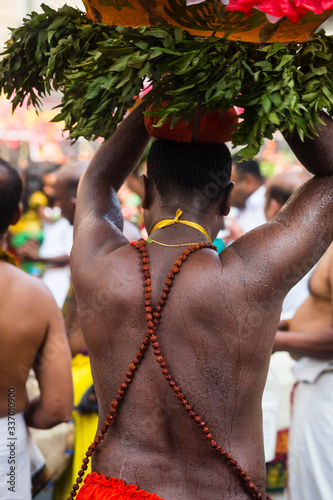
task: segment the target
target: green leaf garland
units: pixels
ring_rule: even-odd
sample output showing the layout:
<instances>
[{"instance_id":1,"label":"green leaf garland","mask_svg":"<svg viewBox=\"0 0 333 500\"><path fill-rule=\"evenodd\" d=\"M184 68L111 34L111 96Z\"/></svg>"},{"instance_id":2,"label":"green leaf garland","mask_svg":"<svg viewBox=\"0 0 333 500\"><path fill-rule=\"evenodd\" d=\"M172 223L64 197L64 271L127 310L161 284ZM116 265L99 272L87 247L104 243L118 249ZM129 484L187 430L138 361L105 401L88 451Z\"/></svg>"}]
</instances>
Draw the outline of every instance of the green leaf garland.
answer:
<instances>
[{"instance_id":1,"label":"green leaf garland","mask_svg":"<svg viewBox=\"0 0 333 500\"><path fill-rule=\"evenodd\" d=\"M149 97L159 104L167 102L167 106L149 114L161 117L160 124L172 115L172 124L181 119L187 119L204 106L207 111L226 110L235 105L244 108L242 119L233 134L233 146L245 146L241 151L242 157L251 157L257 153L265 138L272 138L272 134L278 129L283 133L298 132L301 137L313 137L319 120L318 111L325 108L332 117L333 89L333 38L321 31L309 42L301 44L294 43L254 44L242 42L233 42L213 36L208 38L196 37L176 26L141 27L137 28L111 27L103 23L93 23L79 10L64 6L56 11L43 4L43 14L32 13L24 19L21 27L11 30L12 37L5 50L0 65L0 88L12 101L13 110L26 99L38 110L42 104L42 99L54 89L62 92L62 100L59 113L53 121L63 121L72 141L82 136L91 141L98 137L109 138L124 115L133 105L146 81L151 82Z\"/></svg>"}]
</instances>

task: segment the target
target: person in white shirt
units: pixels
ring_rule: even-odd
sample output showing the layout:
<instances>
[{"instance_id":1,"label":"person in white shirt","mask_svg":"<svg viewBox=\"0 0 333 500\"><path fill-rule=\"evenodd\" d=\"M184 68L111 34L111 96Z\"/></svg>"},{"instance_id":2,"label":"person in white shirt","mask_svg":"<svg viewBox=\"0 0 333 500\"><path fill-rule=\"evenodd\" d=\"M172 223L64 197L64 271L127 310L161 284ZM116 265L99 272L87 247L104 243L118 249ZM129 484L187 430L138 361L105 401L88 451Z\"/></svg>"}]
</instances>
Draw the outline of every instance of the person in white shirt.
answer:
<instances>
[{"instance_id":1,"label":"person in white shirt","mask_svg":"<svg viewBox=\"0 0 333 500\"><path fill-rule=\"evenodd\" d=\"M233 157L231 180L235 185L231 197L231 206L235 207L234 214L243 233L248 231L266 222L264 210L266 186L265 188L265 180L260 171L258 162L252 159L238 163L237 157Z\"/></svg>"},{"instance_id":2,"label":"person in white shirt","mask_svg":"<svg viewBox=\"0 0 333 500\"><path fill-rule=\"evenodd\" d=\"M43 280L51 290L56 300L59 307L62 308L68 291L70 286L70 279L69 256L71 251L73 240L73 224L76 201L76 194L77 188L80 178L87 166L87 162L71 162L61 167L56 173L53 195L53 202L60 207L62 216L58 221L44 225L44 240L42 245L39 250L39 258L50 265L43 276Z\"/></svg>"}]
</instances>

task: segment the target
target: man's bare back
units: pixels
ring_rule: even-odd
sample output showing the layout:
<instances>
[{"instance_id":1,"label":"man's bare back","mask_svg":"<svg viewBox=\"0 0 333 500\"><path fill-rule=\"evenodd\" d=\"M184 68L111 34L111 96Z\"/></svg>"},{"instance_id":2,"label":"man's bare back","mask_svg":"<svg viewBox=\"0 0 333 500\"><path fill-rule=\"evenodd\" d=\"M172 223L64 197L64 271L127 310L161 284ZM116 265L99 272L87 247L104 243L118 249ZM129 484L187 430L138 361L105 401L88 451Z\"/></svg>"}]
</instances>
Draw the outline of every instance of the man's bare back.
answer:
<instances>
[{"instance_id":1,"label":"man's bare back","mask_svg":"<svg viewBox=\"0 0 333 500\"><path fill-rule=\"evenodd\" d=\"M265 486L265 470L262 452L262 438L260 397L265 382L272 332L278 326L279 314L273 316L258 305L256 312L247 300L244 286L236 285L238 299L230 303L230 283L233 279L237 257L222 274L220 260L213 250L203 249L190 256L175 279L157 333L162 352L173 376L195 410L206 422L215 440L232 453L263 491ZM114 426L94 455L93 468L107 477L117 477L168 499L194 499L209 500L218 497L217 492L227 486L224 498L247 498L234 473L212 449L194 420L190 419L174 392L169 386L153 353L153 349L148 348L124 401ZM96 291L92 305L88 295L80 301L81 322L89 350L99 407L100 421L102 425L128 368L146 334L144 299L144 286L139 252L132 247L126 246L105 257L104 261L94 264L94 277L89 285ZM168 272L181 253L181 249L161 249L152 244L148 246L152 279L152 303L157 304ZM244 320L253 324L258 339L252 343L253 331L244 332L244 324L238 320L240 309L244 314ZM108 304L103 311L99 310L100 304ZM162 479L166 473L168 478L164 483ZM177 462L170 464L170 456ZM78 293L82 297L79 285Z\"/></svg>"},{"instance_id":2,"label":"man's bare back","mask_svg":"<svg viewBox=\"0 0 333 500\"><path fill-rule=\"evenodd\" d=\"M64 329L61 314L50 292L41 281L28 275L19 269L8 263L0 261L1 280L0 285L0 334L2 341L2 348L0 353L1 376L0 381L1 395L0 418L8 415L7 395L9 387L15 387L15 409L16 413L26 410L28 405L25 386L29 370L35 363L41 387L41 398L38 411L31 409L31 418L30 425L38 427L49 427L70 418L72 390L68 385L71 381L70 370L70 360L67 341L64 335Z\"/></svg>"},{"instance_id":3,"label":"man's bare back","mask_svg":"<svg viewBox=\"0 0 333 500\"><path fill-rule=\"evenodd\" d=\"M223 252L220 259L213 250L201 249L190 255L175 278L156 333L162 354L173 377L197 414L205 421L215 441L240 463L265 498L265 468L262 437L261 398L283 299L286 293L328 245L332 234L331 222L326 224L328 231L321 249L311 241L308 229L322 219L324 210L312 210L305 220L294 203L287 206L279 218L241 238ZM109 158L99 156L88 169L80 188L75 224L75 235L71 263L82 328L90 355L102 426L127 370L147 332L142 264L139 252L127 242L118 229L119 210L112 190L103 185L102 178L117 190L120 183L120 168L132 169L140 149L145 147L146 136L140 127L126 130L126 124L121 134L112 138L114 149L108 151ZM92 470L107 477L116 477L167 500L190 500L247 499L251 494L229 463L214 450L194 419L190 418L162 373L150 345L137 370L111 427L92 456ZM197 222L212 235L217 234L221 221L216 212L200 213L191 206L187 198L179 208L179 199L171 201L169 206L157 206L154 195L150 198L148 185L148 195L144 202L146 225L149 234L153 226L162 219L173 218L177 208L184 209L184 219ZM151 276L151 301L153 306L157 305L167 274L185 247L161 247L154 243L147 243ZM154 231L154 240L176 244L206 240L193 228L176 224ZM316 193L326 191L325 184L333 184L332 179L312 179L307 188L299 197L298 202L305 213L315 204ZM130 139L138 146L125 154L121 145ZM296 248L289 243L296 236L302 242ZM106 164L114 164L113 170L106 170ZM224 198L222 212L227 213ZM89 169L96 173L89 178Z\"/></svg>"}]
</instances>

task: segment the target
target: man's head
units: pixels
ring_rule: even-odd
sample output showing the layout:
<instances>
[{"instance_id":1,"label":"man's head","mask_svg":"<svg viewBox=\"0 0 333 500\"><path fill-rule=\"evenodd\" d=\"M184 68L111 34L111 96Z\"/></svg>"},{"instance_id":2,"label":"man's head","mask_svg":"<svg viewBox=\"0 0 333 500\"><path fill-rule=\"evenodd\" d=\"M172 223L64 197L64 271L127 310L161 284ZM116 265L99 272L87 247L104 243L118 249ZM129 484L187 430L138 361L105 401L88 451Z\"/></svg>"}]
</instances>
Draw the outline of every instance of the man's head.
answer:
<instances>
[{"instance_id":1,"label":"man's head","mask_svg":"<svg viewBox=\"0 0 333 500\"><path fill-rule=\"evenodd\" d=\"M23 187L21 179L17 171L8 164L7 162L0 158L0 235L3 235L11 224L15 224L18 220L21 214L20 205Z\"/></svg>"},{"instance_id":2,"label":"man's head","mask_svg":"<svg viewBox=\"0 0 333 500\"><path fill-rule=\"evenodd\" d=\"M42 174L42 189L44 193L48 199L49 207L53 207L55 203L55 187L57 180L57 172L60 168L62 166L58 164L54 164L45 169Z\"/></svg>"},{"instance_id":3,"label":"man's head","mask_svg":"<svg viewBox=\"0 0 333 500\"><path fill-rule=\"evenodd\" d=\"M311 177L306 171L286 171L268 179L266 183L266 200L264 210L266 218L269 222L275 216L290 197L301 185Z\"/></svg>"},{"instance_id":4,"label":"man's head","mask_svg":"<svg viewBox=\"0 0 333 500\"><path fill-rule=\"evenodd\" d=\"M224 144L207 144L185 143L160 139L153 142L147 158L147 172L148 180L153 182L163 204L172 205L180 200L187 200L194 206L203 211L222 196L229 183L231 170L231 161L230 152Z\"/></svg>"},{"instance_id":5,"label":"man's head","mask_svg":"<svg viewBox=\"0 0 333 500\"><path fill-rule=\"evenodd\" d=\"M55 186L55 196L56 204L60 207L63 217L67 219L73 225L75 212L77 188L81 177L88 165L88 162L74 162L63 166L58 171L57 180Z\"/></svg>"},{"instance_id":6,"label":"man's head","mask_svg":"<svg viewBox=\"0 0 333 500\"><path fill-rule=\"evenodd\" d=\"M263 185L265 180L263 176L261 175L258 162L252 159L241 162L238 162L237 157L233 158L232 166L231 181L235 183L231 198L231 205L241 209L245 208L245 202L259 187Z\"/></svg>"}]
</instances>

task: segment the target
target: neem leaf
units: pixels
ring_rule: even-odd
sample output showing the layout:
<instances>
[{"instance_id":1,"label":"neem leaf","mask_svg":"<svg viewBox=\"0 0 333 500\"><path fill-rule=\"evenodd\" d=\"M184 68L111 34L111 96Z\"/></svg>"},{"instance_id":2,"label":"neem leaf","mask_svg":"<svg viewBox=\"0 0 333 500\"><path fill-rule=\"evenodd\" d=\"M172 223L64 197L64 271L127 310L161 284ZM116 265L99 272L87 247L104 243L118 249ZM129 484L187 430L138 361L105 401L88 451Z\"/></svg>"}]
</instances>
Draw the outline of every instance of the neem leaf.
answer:
<instances>
[{"instance_id":1,"label":"neem leaf","mask_svg":"<svg viewBox=\"0 0 333 500\"><path fill-rule=\"evenodd\" d=\"M285 66L294 59L295 56L290 54L284 54L278 66L273 69L276 71L278 71Z\"/></svg>"},{"instance_id":2,"label":"neem leaf","mask_svg":"<svg viewBox=\"0 0 333 500\"><path fill-rule=\"evenodd\" d=\"M255 63L254 64L255 67L260 67L262 70L271 72L273 69L272 63L266 60L262 60Z\"/></svg>"}]
</instances>

